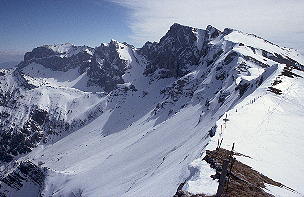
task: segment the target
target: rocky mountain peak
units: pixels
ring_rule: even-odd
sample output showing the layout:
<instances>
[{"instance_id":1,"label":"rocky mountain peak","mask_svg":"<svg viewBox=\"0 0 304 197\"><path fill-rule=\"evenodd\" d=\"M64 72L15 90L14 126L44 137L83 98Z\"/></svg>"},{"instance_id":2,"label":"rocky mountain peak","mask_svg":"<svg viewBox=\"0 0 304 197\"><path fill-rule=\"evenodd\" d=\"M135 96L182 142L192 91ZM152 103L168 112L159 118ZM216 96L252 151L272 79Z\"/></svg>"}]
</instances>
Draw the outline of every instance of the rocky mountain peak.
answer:
<instances>
[{"instance_id":1,"label":"rocky mountain peak","mask_svg":"<svg viewBox=\"0 0 304 197\"><path fill-rule=\"evenodd\" d=\"M160 78L179 77L183 75L189 71L188 65L194 65L198 63L198 49L195 44L197 40L197 36L194 32L194 28L182 25L175 23L170 28L166 34L160 39L159 43L155 42L148 42L141 48L139 52L146 57L149 63L145 71L145 75L151 75L158 69Z\"/></svg>"},{"instance_id":2,"label":"rocky mountain peak","mask_svg":"<svg viewBox=\"0 0 304 197\"><path fill-rule=\"evenodd\" d=\"M111 39L111 40L108 45L110 47L116 48L116 50L119 46L119 42L117 40Z\"/></svg>"},{"instance_id":3,"label":"rocky mountain peak","mask_svg":"<svg viewBox=\"0 0 304 197\"><path fill-rule=\"evenodd\" d=\"M193 43L196 39L196 38L193 32L193 28L188 26L184 26L177 23L174 23L170 28L166 34L166 35L161 38L159 43L170 45L174 44L178 44L179 46L184 45L188 45Z\"/></svg>"},{"instance_id":4,"label":"rocky mountain peak","mask_svg":"<svg viewBox=\"0 0 304 197\"><path fill-rule=\"evenodd\" d=\"M51 49L47 47L44 46L35 48L30 52L26 52L24 56L24 61L29 61L35 59L46 58L51 56L58 55L58 53Z\"/></svg>"},{"instance_id":5,"label":"rocky mountain peak","mask_svg":"<svg viewBox=\"0 0 304 197\"><path fill-rule=\"evenodd\" d=\"M223 32L224 35L227 35L236 30L233 29L231 28L225 28Z\"/></svg>"},{"instance_id":6,"label":"rocky mountain peak","mask_svg":"<svg viewBox=\"0 0 304 197\"><path fill-rule=\"evenodd\" d=\"M216 28L211 25L208 25L206 29L206 30L208 33L210 38L214 38L220 35L222 32Z\"/></svg>"}]
</instances>

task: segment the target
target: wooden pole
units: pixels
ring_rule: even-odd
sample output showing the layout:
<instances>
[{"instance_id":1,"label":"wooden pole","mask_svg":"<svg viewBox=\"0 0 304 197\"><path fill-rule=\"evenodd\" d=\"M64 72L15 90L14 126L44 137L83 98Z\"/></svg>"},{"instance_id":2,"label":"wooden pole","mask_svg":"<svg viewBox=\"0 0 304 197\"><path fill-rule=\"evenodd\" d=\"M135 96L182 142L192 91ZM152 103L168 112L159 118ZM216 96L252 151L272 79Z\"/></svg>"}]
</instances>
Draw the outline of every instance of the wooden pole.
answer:
<instances>
[{"instance_id":1,"label":"wooden pole","mask_svg":"<svg viewBox=\"0 0 304 197\"><path fill-rule=\"evenodd\" d=\"M233 143L231 151L229 156L230 170L228 176L227 184L226 188L226 192L228 190L228 186L229 184L230 178L232 171L233 165L235 161L235 160L234 156L233 158L234 152L235 143Z\"/></svg>"},{"instance_id":2,"label":"wooden pole","mask_svg":"<svg viewBox=\"0 0 304 197\"><path fill-rule=\"evenodd\" d=\"M223 163L221 176L220 176L218 189L216 195L216 197L221 197L224 191L225 185L226 177L228 170L229 160L225 159Z\"/></svg>"}]
</instances>

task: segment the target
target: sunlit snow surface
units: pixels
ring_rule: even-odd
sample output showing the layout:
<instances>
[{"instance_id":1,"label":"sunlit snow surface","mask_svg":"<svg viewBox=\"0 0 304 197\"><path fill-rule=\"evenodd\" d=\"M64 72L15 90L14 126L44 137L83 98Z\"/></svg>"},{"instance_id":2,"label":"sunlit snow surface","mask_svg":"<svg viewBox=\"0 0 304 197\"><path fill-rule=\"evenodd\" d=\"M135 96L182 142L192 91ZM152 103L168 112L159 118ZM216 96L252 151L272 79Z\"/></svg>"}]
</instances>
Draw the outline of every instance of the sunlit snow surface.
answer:
<instances>
[{"instance_id":1,"label":"sunlit snow surface","mask_svg":"<svg viewBox=\"0 0 304 197\"><path fill-rule=\"evenodd\" d=\"M212 169L209 164L205 161L199 158L195 160L189 165L195 169L194 171L195 175L196 176L191 177L191 180L187 181L187 182L183 189L193 194L199 194L212 195L216 194L217 190L219 184L217 180L215 180L210 177L211 175L215 175L216 173L215 169ZM196 173L195 170L199 170Z\"/></svg>"},{"instance_id":2,"label":"sunlit snow surface","mask_svg":"<svg viewBox=\"0 0 304 197\"><path fill-rule=\"evenodd\" d=\"M218 139L224 138L222 147L230 150L233 143L235 143L236 151L251 157L238 157L237 159L252 167L263 174L296 190L295 192L287 189L268 185L265 191L271 193L276 196L302 196L304 192L303 186L304 182L303 176L304 172L303 164L304 162L304 134L302 131L304 124L303 120L304 108L303 102L304 98L303 87L304 89L304 79L299 77L295 79L284 76L280 78L284 82L274 86L283 91L283 95L277 95L268 91L268 89L283 69L283 64L279 66L266 82L241 102L235 105L232 109L225 113L217 123L217 134L211 140L206 149L213 150L217 147ZM246 35L240 32L234 31L225 38L234 42L239 42L249 46L286 55L291 57L303 64L303 57L297 52L293 50L278 47L252 35ZM237 51L251 56L262 61L261 56L253 54L252 50L245 48L237 49ZM196 185L207 180L205 176L200 178L193 178L188 184ZM186 185L184 188L193 193L198 194L202 192L200 188L190 187ZM301 76L304 77L304 72L292 71ZM197 168L203 168L196 174L200 174L206 170L202 166ZM253 73L259 74L259 68L256 69ZM208 184L213 183L210 177ZM247 76L246 80L250 80L251 76ZM221 136L220 128L224 128ZM208 189L204 191L207 192L213 191ZM228 120L225 123L226 115Z\"/></svg>"},{"instance_id":3,"label":"sunlit snow surface","mask_svg":"<svg viewBox=\"0 0 304 197\"><path fill-rule=\"evenodd\" d=\"M178 185L187 175L187 163L191 162L207 142L204 139L206 132L197 132L204 129L194 127L198 120L197 107L191 107L167 121L159 125L154 126L155 121L146 122L145 117L137 121L131 126L126 125L124 130L106 137L102 137L102 129L98 129L104 126L111 116L111 112L107 112L101 117L97 119L86 127L77 131L61 140L53 145L46 146L31 153L28 157L40 161L46 162L49 167L59 172L60 176L49 176L46 185L53 185L54 188L49 188L44 191L44 194L56 196L65 195L71 191L76 192L78 189L83 190L83 195L94 196L152 196L156 193L160 194L156 196L167 196L171 195ZM62 178L69 180L62 184ZM200 148L195 151L196 147ZM179 124L182 120L183 124ZM160 189L159 185L163 185Z\"/></svg>"},{"instance_id":4,"label":"sunlit snow surface","mask_svg":"<svg viewBox=\"0 0 304 197\"><path fill-rule=\"evenodd\" d=\"M303 91L304 85L304 78L299 78L295 80L284 76L283 83L276 86L283 91L283 95L276 95L267 91L267 87L275 80L275 75L264 84L260 88L250 95L242 102L238 104L231 110L226 113L228 120L226 123L222 120L227 117L225 116L217 122L218 128L223 127L223 148L230 149L234 142L236 151L251 157L238 157L239 160L250 166L269 177L286 185L301 193L304 193L303 185L304 181L303 175L304 171L303 165L304 159L304 149L303 145L304 139L304 133L301 131L304 126L303 118L304 110L304 103L303 105L304 95ZM206 149L215 149L220 132L211 141ZM294 72L304 77L303 72ZM287 190L282 190L281 192L287 192ZM289 194L285 194L284 196L289 196Z\"/></svg>"},{"instance_id":5,"label":"sunlit snow surface","mask_svg":"<svg viewBox=\"0 0 304 197\"><path fill-rule=\"evenodd\" d=\"M264 191L277 197L298 197L303 196L300 193L294 192L288 188L274 186L269 184L266 184L266 189L265 187Z\"/></svg>"}]
</instances>

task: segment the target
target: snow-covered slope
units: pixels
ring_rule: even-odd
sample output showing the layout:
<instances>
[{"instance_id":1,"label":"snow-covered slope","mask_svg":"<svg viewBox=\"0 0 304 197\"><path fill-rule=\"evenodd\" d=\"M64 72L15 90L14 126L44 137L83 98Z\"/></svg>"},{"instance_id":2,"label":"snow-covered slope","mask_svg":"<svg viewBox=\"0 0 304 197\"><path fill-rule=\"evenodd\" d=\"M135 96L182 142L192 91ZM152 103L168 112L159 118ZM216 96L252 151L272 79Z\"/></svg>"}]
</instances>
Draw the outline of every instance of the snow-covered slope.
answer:
<instances>
[{"instance_id":1,"label":"snow-covered slope","mask_svg":"<svg viewBox=\"0 0 304 197\"><path fill-rule=\"evenodd\" d=\"M236 151L251 157L240 157L241 160L254 168L280 182L291 187L297 191L304 193L303 186L304 180L303 176L304 172L303 164L304 160L303 155L304 150L303 148L304 136L302 129L304 126L303 120L304 108L303 104L304 96L303 92L304 84L304 75L303 71L294 70L293 72L299 76L293 78L283 75L279 76L284 69L282 65L260 88L250 95L242 102L237 104L234 108L229 111L217 122L218 128L222 128L223 148L231 149L232 143L236 143ZM268 91L274 82L282 79L282 82L274 86L283 92L279 96ZM214 149L217 145L217 140L220 136L215 136L207 148ZM225 124L225 118L228 119Z\"/></svg>"},{"instance_id":2,"label":"snow-covered slope","mask_svg":"<svg viewBox=\"0 0 304 197\"><path fill-rule=\"evenodd\" d=\"M19 168L10 165L15 161L21 162L29 160L40 166L48 168L43 185L38 192L43 196L148 196L157 196L162 197L173 196L180 184L186 181L185 189L194 193L204 192L199 183L209 183L214 189L217 185L216 181L210 182L210 170L198 160L207 148L215 148L223 119L226 113L229 119L223 131L225 147L236 141L237 150L253 158L244 161L270 177L278 180L300 193L304 193L300 185L304 184L299 175L303 174L300 164L304 158L301 149L303 137L299 131L304 127L301 122L303 94L299 91L303 86L303 71L304 59L297 51L277 46L256 36L230 29L226 29L222 32L211 26L205 30L174 24L163 38L157 43L148 42L140 49L113 40L96 48L78 47L68 44L52 46L48 45L37 48L25 55L25 59L15 71L0 70L1 94L5 101L1 103L1 154L2 176L6 177L11 172ZM5 191L0 191L8 195L19 196L20 191L14 187ZM293 166L298 173L298 177L292 173L279 173L283 170L288 171ZM292 164L287 165L291 152L296 153L292 157ZM288 142L293 142L293 147L288 146ZM284 161L279 157L285 153ZM277 155L269 154L277 151Z\"/></svg>"}]
</instances>

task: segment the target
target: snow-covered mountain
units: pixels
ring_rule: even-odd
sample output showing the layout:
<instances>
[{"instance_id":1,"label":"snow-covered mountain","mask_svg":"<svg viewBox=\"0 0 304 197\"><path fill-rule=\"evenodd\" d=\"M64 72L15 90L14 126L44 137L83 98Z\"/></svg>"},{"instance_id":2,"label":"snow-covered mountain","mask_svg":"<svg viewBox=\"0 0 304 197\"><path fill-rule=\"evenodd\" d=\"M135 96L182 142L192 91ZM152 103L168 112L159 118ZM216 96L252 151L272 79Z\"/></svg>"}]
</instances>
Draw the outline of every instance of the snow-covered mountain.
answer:
<instances>
[{"instance_id":1,"label":"snow-covered mountain","mask_svg":"<svg viewBox=\"0 0 304 197\"><path fill-rule=\"evenodd\" d=\"M221 31L209 25L205 30L174 24L159 42L148 42L141 48L136 48L131 45L113 40L109 43L93 48L85 46L76 46L69 44L40 46L25 54L24 59L15 70L0 70L0 118L0 159L1 169L0 196L31 196L40 194L42 196L88 196L93 197L106 196L156 196L162 197L173 196L181 183L186 182L183 189L193 193L215 194L218 183L210 178L207 172L211 169L201 160L206 149L215 149L220 134L223 139L223 146L228 147L236 141L236 150L251 157L241 158L244 162L296 191L292 192L273 186L265 189L274 194L278 190L285 195L299 196L304 193L302 186L304 170L301 165L304 160L303 149L304 135L301 131L304 127L302 119L304 95L302 91L304 84L304 58L296 50L280 47L257 36L230 29Z\"/></svg>"}]
</instances>

